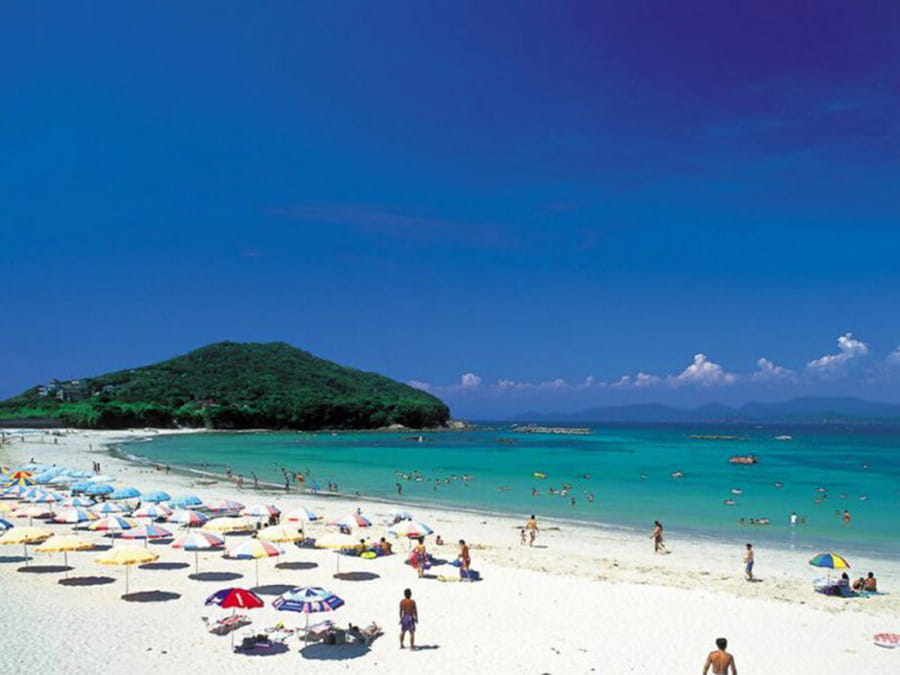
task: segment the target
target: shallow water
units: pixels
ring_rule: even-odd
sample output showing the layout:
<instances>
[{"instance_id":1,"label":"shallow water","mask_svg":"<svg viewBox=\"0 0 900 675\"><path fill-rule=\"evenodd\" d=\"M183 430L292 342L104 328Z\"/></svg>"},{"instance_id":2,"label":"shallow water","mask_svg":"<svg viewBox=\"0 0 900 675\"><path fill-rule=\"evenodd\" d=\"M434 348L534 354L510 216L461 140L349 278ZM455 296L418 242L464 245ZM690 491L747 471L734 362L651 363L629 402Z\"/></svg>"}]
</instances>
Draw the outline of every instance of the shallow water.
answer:
<instances>
[{"instance_id":1,"label":"shallow water","mask_svg":"<svg viewBox=\"0 0 900 675\"><path fill-rule=\"evenodd\" d=\"M283 483L281 468L306 472L323 487L336 480L342 493L397 500L397 482L402 485L402 499L519 515L528 513L639 528L659 518L670 530L733 539L738 538L806 549L821 548L895 556L900 553L896 535L900 514L900 431L887 429L818 427L773 428L717 427L714 431L683 426L593 427L590 436L563 436L517 433L508 426L500 425L469 432L423 433L386 433L306 433L200 434L165 436L123 446L129 454L169 464L220 472L229 467L251 484L254 470L261 481ZM755 454L760 463L749 466L728 464L729 456ZM699 440L691 434L739 435L740 440ZM768 526L739 524L741 518L770 518ZM572 485L567 496L549 495L549 488L561 489L565 482ZM788 522L792 510L807 521L793 529ZM775 435L792 434L793 441L777 441ZM843 524L843 510L850 510L851 523ZM419 471L421 480L399 476ZM675 470L685 472L681 480L670 477ZM534 478L534 471L546 474L544 479Z\"/></svg>"}]
</instances>

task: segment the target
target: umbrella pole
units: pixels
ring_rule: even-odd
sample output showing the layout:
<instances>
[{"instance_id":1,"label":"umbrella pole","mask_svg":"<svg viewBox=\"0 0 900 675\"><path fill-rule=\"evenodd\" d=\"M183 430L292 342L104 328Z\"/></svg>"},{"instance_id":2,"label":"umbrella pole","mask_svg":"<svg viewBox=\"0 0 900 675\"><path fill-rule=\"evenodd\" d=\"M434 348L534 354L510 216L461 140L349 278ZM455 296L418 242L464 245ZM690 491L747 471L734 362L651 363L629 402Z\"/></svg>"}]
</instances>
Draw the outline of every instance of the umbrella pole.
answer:
<instances>
[{"instance_id":1,"label":"umbrella pole","mask_svg":"<svg viewBox=\"0 0 900 675\"><path fill-rule=\"evenodd\" d=\"M24 553L25 562L25 566L28 567L28 558L27 547L27 543L23 543Z\"/></svg>"},{"instance_id":2,"label":"umbrella pole","mask_svg":"<svg viewBox=\"0 0 900 675\"><path fill-rule=\"evenodd\" d=\"M198 551L196 550L194 551L195 555L195 575L199 573L198 558Z\"/></svg>"},{"instance_id":3,"label":"umbrella pole","mask_svg":"<svg viewBox=\"0 0 900 675\"><path fill-rule=\"evenodd\" d=\"M259 586L259 558L255 559L256 585L257 589Z\"/></svg>"},{"instance_id":4,"label":"umbrella pole","mask_svg":"<svg viewBox=\"0 0 900 675\"><path fill-rule=\"evenodd\" d=\"M68 576L68 575L67 552L63 550L64 556L64 564L65 569L64 571L65 577L67 580Z\"/></svg>"},{"instance_id":5,"label":"umbrella pole","mask_svg":"<svg viewBox=\"0 0 900 675\"><path fill-rule=\"evenodd\" d=\"M129 593L129 571L130 569L128 565L125 566L126 572L126 581L125 579L126 585L126 595L130 594Z\"/></svg>"}]
</instances>

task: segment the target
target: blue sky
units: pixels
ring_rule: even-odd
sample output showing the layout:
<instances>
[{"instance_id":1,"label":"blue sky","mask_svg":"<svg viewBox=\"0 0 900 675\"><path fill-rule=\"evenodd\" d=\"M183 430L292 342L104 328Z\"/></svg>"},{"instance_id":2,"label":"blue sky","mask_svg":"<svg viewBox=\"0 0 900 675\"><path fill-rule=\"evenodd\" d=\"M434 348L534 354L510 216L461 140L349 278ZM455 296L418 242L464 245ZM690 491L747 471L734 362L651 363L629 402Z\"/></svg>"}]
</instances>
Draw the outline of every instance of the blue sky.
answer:
<instances>
[{"instance_id":1,"label":"blue sky","mask_svg":"<svg viewBox=\"0 0 900 675\"><path fill-rule=\"evenodd\" d=\"M77 3L18 3L3 7L0 33L5 85L0 90L0 271L4 277L1 396L37 383L151 362L218 340L287 341L329 359L431 387L461 415L489 417L531 408L557 410L648 400L679 403L784 398L797 394L851 394L900 401L899 357L900 156L900 6L895 3L497 3L481 1L423 7L422 3ZM788 371L759 369L761 357ZM843 357L810 366L829 353Z\"/></svg>"}]
</instances>

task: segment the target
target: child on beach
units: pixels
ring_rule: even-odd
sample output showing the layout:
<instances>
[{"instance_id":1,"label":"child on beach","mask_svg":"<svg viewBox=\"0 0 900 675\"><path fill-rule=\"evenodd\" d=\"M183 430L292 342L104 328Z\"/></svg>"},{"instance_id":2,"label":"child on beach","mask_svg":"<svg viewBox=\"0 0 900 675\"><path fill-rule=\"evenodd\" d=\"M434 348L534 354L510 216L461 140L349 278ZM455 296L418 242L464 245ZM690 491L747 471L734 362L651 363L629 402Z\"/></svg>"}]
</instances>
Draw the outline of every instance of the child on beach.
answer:
<instances>
[{"instance_id":1,"label":"child on beach","mask_svg":"<svg viewBox=\"0 0 900 675\"><path fill-rule=\"evenodd\" d=\"M754 553L752 548L752 544L748 543L746 545L746 551L744 556L745 570L746 576L748 581L753 581L754 579L752 571L754 564Z\"/></svg>"}]
</instances>

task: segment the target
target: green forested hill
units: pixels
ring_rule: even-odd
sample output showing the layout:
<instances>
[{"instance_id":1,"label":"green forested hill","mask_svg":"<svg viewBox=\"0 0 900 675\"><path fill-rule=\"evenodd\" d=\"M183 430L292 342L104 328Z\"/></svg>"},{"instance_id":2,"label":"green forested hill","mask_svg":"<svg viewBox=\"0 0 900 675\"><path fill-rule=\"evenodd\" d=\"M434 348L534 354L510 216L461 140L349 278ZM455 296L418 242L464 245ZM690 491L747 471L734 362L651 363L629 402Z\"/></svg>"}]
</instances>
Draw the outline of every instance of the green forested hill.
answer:
<instances>
[{"instance_id":1,"label":"green forested hill","mask_svg":"<svg viewBox=\"0 0 900 675\"><path fill-rule=\"evenodd\" d=\"M0 403L0 418L60 418L68 427L119 428L138 426L182 426L220 428L285 428L308 429L335 428L361 429L381 427L397 423L416 428L446 424L450 415L447 406L434 396L377 374L362 372L314 356L285 343L220 343L214 344L156 364L78 380L50 382Z\"/></svg>"}]
</instances>

